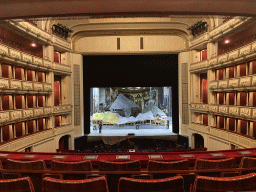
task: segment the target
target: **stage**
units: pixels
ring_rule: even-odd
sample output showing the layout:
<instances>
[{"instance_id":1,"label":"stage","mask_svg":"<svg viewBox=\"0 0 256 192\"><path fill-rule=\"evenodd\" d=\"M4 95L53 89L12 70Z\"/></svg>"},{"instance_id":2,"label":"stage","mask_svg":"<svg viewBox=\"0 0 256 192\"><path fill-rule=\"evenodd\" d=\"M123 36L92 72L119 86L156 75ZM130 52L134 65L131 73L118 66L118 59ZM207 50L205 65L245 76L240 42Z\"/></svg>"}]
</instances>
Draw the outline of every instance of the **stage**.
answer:
<instances>
[{"instance_id":1,"label":"stage","mask_svg":"<svg viewBox=\"0 0 256 192\"><path fill-rule=\"evenodd\" d=\"M139 129L136 129L135 125L123 126L115 126L103 125L101 133L99 133L99 129L96 125L97 130L94 130L92 125L90 128L90 134L87 134L87 140L88 142L100 140L103 140L105 144L109 144L112 145L121 141L125 140L129 138L140 137L147 138L162 139L175 141L179 138L177 134L172 132L172 122L170 122L169 129L167 126L161 125L155 125L143 124L139 125Z\"/></svg>"}]
</instances>

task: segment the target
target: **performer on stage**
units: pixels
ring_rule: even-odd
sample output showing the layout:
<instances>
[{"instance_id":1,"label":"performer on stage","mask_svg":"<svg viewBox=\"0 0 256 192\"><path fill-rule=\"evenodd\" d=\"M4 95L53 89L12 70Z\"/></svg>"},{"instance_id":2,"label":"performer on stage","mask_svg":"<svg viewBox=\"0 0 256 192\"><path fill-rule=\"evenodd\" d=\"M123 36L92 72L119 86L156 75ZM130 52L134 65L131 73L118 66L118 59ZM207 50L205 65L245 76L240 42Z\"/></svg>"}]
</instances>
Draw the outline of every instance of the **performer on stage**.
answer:
<instances>
[{"instance_id":1,"label":"performer on stage","mask_svg":"<svg viewBox=\"0 0 256 192\"><path fill-rule=\"evenodd\" d=\"M102 127L102 121L100 121L99 126L99 133L101 133Z\"/></svg>"}]
</instances>

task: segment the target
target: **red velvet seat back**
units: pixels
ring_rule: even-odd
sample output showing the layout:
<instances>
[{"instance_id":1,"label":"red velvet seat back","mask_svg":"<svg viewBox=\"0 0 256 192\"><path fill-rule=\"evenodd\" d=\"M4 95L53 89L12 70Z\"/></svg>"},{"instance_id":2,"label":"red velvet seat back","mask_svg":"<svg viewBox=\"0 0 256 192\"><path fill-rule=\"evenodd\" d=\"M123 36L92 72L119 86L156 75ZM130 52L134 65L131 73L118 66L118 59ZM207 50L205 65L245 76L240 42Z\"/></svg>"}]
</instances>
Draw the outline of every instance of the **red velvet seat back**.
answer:
<instances>
[{"instance_id":1,"label":"red velvet seat back","mask_svg":"<svg viewBox=\"0 0 256 192\"><path fill-rule=\"evenodd\" d=\"M0 191L16 192L18 191L23 192L35 192L34 188L31 181L29 177L22 177L24 178L10 179L0 180Z\"/></svg>"},{"instance_id":2,"label":"red velvet seat back","mask_svg":"<svg viewBox=\"0 0 256 192\"><path fill-rule=\"evenodd\" d=\"M89 192L109 192L107 182L105 177L99 177L91 179L79 180L64 180L45 177L43 180L43 192L80 192L84 191Z\"/></svg>"},{"instance_id":3,"label":"red velvet seat back","mask_svg":"<svg viewBox=\"0 0 256 192\"><path fill-rule=\"evenodd\" d=\"M184 180L182 176L174 176L176 177L171 177L163 179L146 180L142 179L133 179L129 178L121 177L119 183L118 192L165 192L184 192Z\"/></svg>"},{"instance_id":4,"label":"red velvet seat back","mask_svg":"<svg viewBox=\"0 0 256 192\"><path fill-rule=\"evenodd\" d=\"M198 169L220 169L235 168L236 162L235 158L227 158L229 159L214 160L198 159L196 160L195 167L193 168Z\"/></svg>"},{"instance_id":5,"label":"red velvet seat back","mask_svg":"<svg viewBox=\"0 0 256 192\"><path fill-rule=\"evenodd\" d=\"M168 162L154 161L150 160L148 163L148 171L159 171L164 170L162 171L167 170L188 170L189 168L189 162L188 160L184 160L178 161Z\"/></svg>"},{"instance_id":6,"label":"red velvet seat back","mask_svg":"<svg viewBox=\"0 0 256 192\"><path fill-rule=\"evenodd\" d=\"M193 192L205 192L224 191L252 191L256 189L256 173L251 173L249 174L240 176L232 177L219 177L221 178L216 177L198 176L196 178L193 186L193 190L190 191Z\"/></svg>"},{"instance_id":7,"label":"red velvet seat back","mask_svg":"<svg viewBox=\"0 0 256 192\"><path fill-rule=\"evenodd\" d=\"M60 170L67 171L92 171L92 166L91 161L87 161L71 162L67 162L55 161L53 160L51 164L51 169L54 170L58 170L62 171Z\"/></svg>"},{"instance_id":8,"label":"red velvet seat back","mask_svg":"<svg viewBox=\"0 0 256 192\"><path fill-rule=\"evenodd\" d=\"M45 162L43 160L31 161L22 161L7 159L6 164L6 169L10 169L27 170L44 170L46 169Z\"/></svg>"},{"instance_id":9,"label":"red velvet seat back","mask_svg":"<svg viewBox=\"0 0 256 192\"><path fill-rule=\"evenodd\" d=\"M100 161L99 164L99 171L140 171L141 168L140 163L139 161L120 162L114 162Z\"/></svg>"},{"instance_id":10,"label":"red velvet seat back","mask_svg":"<svg viewBox=\"0 0 256 192\"><path fill-rule=\"evenodd\" d=\"M256 166L256 158L248 157L243 157L240 163L239 169L240 168L255 168Z\"/></svg>"}]
</instances>

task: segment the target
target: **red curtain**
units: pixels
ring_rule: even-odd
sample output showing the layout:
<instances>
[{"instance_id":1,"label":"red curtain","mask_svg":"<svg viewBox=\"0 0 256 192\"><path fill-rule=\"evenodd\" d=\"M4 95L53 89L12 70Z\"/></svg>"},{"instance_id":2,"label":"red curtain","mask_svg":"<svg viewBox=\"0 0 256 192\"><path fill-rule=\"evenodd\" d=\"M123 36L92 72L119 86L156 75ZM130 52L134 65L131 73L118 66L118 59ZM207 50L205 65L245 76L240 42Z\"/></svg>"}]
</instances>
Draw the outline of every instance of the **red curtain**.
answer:
<instances>
[{"instance_id":1,"label":"red curtain","mask_svg":"<svg viewBox=\"0 0 256 192\"><path fill-rule=\"evenodd\" d=\"M9 110L10 109L9 104L9 97L11 96L7 95L3 95L2 98L2 106L3 110Z\"/></svg>"},{"instance_id":2,"label":"red curtain","mask_svg":"<svg viewBox=\"0 0 256 192\"><path fill-rule=\"evenodd\" d=\"M31 95L29 95L27 96L28 108L34 108L33 101L34 97Z\"/></svg>"},{"instance_id":3,"label":"red curtain","mask_svg":"<svg viewBox=\"0 0 256 192\"><path fill-rule=\"evenodd\" d=\"M62 116L55 116L55 127L60 127L60 117Z\"/></svg>"},{"instance_id":4,"label":"red curtain","mask_svg":"<svg viewBox=\"0 0 256 192\"><path fill-rule=\"evenodd\" d=\"M43 72L38 72L38 82L43 82Z\"/></svg>"},{"instance_id":5,"label":"red curtain","mask_svg":"<svg viewBox=\"0 0 256 192\"><path fill-rule=\"evenodd\" d=\"M207 49L205 50L203 50L202 53L202 61L207 60Z\"/></svg>"},{"instance_id":6,"label":"red curtain","mask_svg":"<svg viewBox=\"0 0 256 192\"><path fill-rule=\"evenodd\" d=\"M234 67L229 67L229 78L234 78Z\"/></svg>"},{"instance_id":7,"label":"red curtain","mask_svg":"<svg viewBox=\"0 0 256 192\"><path fill-rule=\"evenodd\" d=\"M219 93L219 104L223 105L224 101L224 93Z\"/></svg>"},{"instance_id":8,"label":"red curtain","mask_svg":"<svg viewBox=\"0 0 256 192\"><path fill-rule=\"evenodd\" d=\"M16 95L15 97L16 109L22 109L22 96L20 95Z\"/></svg>"},{"instance_id":9,"label":"red curtain","mask_svg":"<svg viewBox=\"0 0 256 192\"><path fill-rule=\"evenodd\" d=\"M207 114L203 114L203 125L209 126L208 125L208 115Z\"/></svg>"},{"instance_id":10,"label":"red curtain","mask_svg":"<svg viewBox=\"0 0 256 192\"><path fill-rule=\"evenodd\" d=\"M253 92L253 107L256 107L256 92Z\"/></svg>"},{"instance_id":11,"label":"red curtain","mask_svg":"<svg viewBox=\"0 0 256 192\"><path fill-rule=\"evenodd\" d=\"M3 141L8 141L9 139L9 125L5 126L2 128L3 132Z\"/></svg>"},{"instance_id":12,"label":"red curtain","mask_svg":"<svg viewBox=\"0 0 256 192\"><path fill-rule=\"evenodd\" d=\"M33 124L34 120L30 120L32 121L28 121L28 133L31 134L35 131L33 131L34 129L33 128L34 122Z\"/></svg>"},{"instance_id":13,"label":"red curtain","mask_svg":"<svg viewBox=\"0 0 256 192\"><path fill-rule=\"evenodd\" d=\"M207 83L207 79L203 79L202 82L202 87L203 91L202 89L203 97L203 103L206 103L204 104L208 103L208 99L207 94L208 89L207 86L208 88Z\"/></svg>"},{"instance_id":14,"label":"red curtain","mask_svg":"<svg viewBox=\"0 0 256 192\"><path fill-rule=\"evenodd\" d=\"M54 84L54 105L56 106L60 104L60 82L59 81L55 81Z\"/></svg>"},{"instance_id":15,"label":"red curtain","mask_svg":"<svg viewBox=\"0 0 256 192\"><path fill-rule=\"evenodd\" d=\"M240 125L241 133L244 135L246 135L247 131L247 121L241 120L240 121Z\"/></svg>"},{"instance_id":16,"label":"red curtain","mask_svg":"<svg viewBox=\"0 0 256 192\"><path fill-rule=\"evenodd\" d=\"M223 116L219 116L219 122L220 128L224 128L224 117Z\"/></svg>"},{"instance_id":17,"label":"red curtain","mask_svg":"<svg viewBox=\"0 0 256 192\"><path fill-rule=\"evenodd\" d=\"M15 67L15 79L22 80L21 69L22 68Z\"/></svg>"},{"instance_id":18,"label":"red curtain","mask_svg":"<svg viewBox=\"0 0 256 192\"><path fill-rule=\"evenodd\" d=\"M234 93L228 93L229 97L229 105L234 105Z\"/></svg>"},{"instance_id":19,"label":"red curtain","mask_svg":"<svg viewBox=\"0 0 256 192\"><path fill-rule=\"evenodd\" d=\"M246 64L241 64L240 67L240 76L246 76Z\"/></svg>"},{"instance_id":20,"label":"red curtain","mask_svg":"<svg viewBox=\"0 0 256 192\"><path fill-rule=\"evenodd\" d=\"M4 64L2 64L2 77L9 78L9 71L8 70L9 66Z\"/></svg>"},{"instance_id":21,"label":"red curtain","mask_svg":"<svg viewBox=\"0 0 256 192\"><path fill-rule=\"evenodd\" d=\"M59 63L59 54L55 52L54 53L54 62Z\"/></svg>"},{"instance_id":22,"label":"red curtain","mask_svg":"<svg viewBox=\"0 0 256 192\"><path fill-rule=\"evenodd\" d=\"M27 70L27 81L33 81L32 72L34 71L30 70Z\"/></svg>"},{"instance_id":23,"label":"red curtain","mask_svg":"<svg viewBox=\"0 0 256 192\"><path fill-rule=\"evenodd\" d=\"M45 96L39 95L38 98L38 105L39 107L43 107L43 97Z\"/></svg>"},{"instance_id":24,"label":"red curtain","mask_svg":"<svg viewBox=\"0 0 256 192\"><path fill-rule=\"evenodd\" d=\"M38 119L39 132L40 131L42 131L44 127L44 121L43 120L45 119Z\"/></svg>"},{"instance_id":25,"label":"red curtain","mask_svg":"<svg viewBox=\"0 0 256 192\"><path fill-rule=\"evenodd\" d=\"M219 80L222 80L223 78L223 69L218 70L219 72Z\"/></svg>"},{"instance_id":26,"label":"red curtain","mask_svg":"<svg viewBox=\"0 0 256 192\"><path fill-rule=\"evenodd\" d=\"M231 118L228 118L229 124L229 130L234 131L235 131L235 119Z\"/></svg>"},{"instance_id":27,"label":"red curtain","mask_svg":"<svg viewBox=\"0 0 256 192\"><path fill-rule=\"evenodd\" d=\"M21 137L22 135L22 123L20 122L21 123L16 123L16 137Z\"/></svg>"},{"instance_id":28,"label":"red curtain","mask_svg":"<svg viewBox=\"0 0 256 192\"><path fill-rule=\"evenodd\" d=\"M246 100L247 96L246 92L240 92L240 106L246 106Z\"/></svg>"},{"instance_id":29,"label":"red curtain","mask_svg":"<svg viewBox=\"0 0 256 192\"><path fill-rule=\"evenodd\" d=\"M252 64L252 74L256 74L256 61L253 61Z\"/></svg>"}]
</instances>

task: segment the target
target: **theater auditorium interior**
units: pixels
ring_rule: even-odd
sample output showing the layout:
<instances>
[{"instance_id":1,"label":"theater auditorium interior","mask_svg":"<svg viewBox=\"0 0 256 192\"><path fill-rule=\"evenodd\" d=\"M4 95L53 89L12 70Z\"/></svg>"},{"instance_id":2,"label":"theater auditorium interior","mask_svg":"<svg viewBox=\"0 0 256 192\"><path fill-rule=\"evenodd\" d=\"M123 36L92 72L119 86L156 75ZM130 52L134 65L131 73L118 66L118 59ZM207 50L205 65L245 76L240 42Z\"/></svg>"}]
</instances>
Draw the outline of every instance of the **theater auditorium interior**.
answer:
<instances>
[{"instance_id":1,"label":"theater auditorium interior","mask_svg":"<svg viewBox=\"0 0 256 192\"><path fill-rule=\"evenodd\" d=\"M42 191L47 192L62 191L116 192L157 191L161 192L232 191L256 191L256 37L255 2L251 0L210 0L180 0L110 1L85 1L10 0L1 2L0 16L0 191Z\"/></svg>"}]
</instances>

